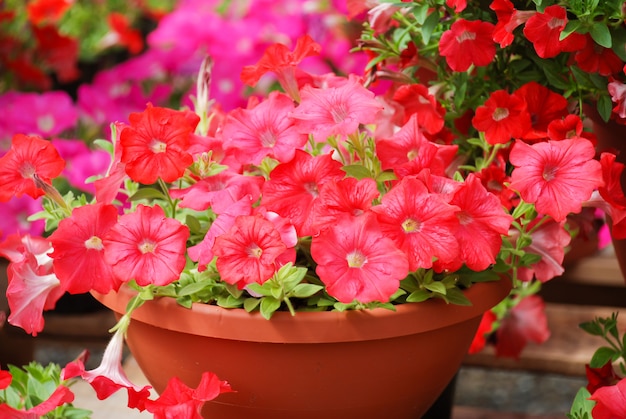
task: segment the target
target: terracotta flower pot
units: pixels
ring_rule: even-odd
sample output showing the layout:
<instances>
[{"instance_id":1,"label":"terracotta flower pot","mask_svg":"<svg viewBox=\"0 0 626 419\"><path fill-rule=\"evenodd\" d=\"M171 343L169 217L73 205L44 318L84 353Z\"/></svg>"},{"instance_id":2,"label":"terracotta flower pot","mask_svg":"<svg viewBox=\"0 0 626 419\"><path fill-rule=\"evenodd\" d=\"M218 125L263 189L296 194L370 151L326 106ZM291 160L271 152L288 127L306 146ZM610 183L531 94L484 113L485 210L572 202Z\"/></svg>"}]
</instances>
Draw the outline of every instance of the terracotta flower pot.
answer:
<instances>
[{"instance_id":1,"label":"terracotta flower pot","mask_svg":"<svg viewBox=\"0 0 626 419\"><path fill-rule=\"evenodd\" d=\"M258 313L250 314L241 309L224 309L210 305L195 304L192 309L181 308L173 299L160 299L148 302L135 311L128 333L128 345L142 370L158 393L172 376L178 376L190 386L196 386L203 371L211 371L231 384L236 393L224 394L204 406L203 416L214 418L343 418L350 417L373 418L419 418L442 392L460 366L478 326L482 313L502 300L510 290L510 281L476 284L465 293L474 305L467 307L446 304L439 300L397 306L397 311L383 309L341 312L298 312L295 317L286 312L277 312L269 322ZM134 292L124 286L118 294L95 295L104 305L121 314Z\"/></svg>"}]
</instances>

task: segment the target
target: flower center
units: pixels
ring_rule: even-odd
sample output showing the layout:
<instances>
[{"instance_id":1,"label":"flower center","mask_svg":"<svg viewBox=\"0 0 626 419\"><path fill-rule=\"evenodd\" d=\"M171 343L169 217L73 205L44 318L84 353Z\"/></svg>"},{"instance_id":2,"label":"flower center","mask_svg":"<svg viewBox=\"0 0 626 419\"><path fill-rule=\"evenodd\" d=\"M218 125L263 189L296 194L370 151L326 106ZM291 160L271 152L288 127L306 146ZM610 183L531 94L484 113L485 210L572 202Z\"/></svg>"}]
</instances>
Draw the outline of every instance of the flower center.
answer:
<instances>
[{"instance_id":1,"label":"flower center","mask_svg":"<svg viewBox=\"0 0 626 419\"><path fill-rule=\"evenodd\" d=\"M402 227L405 233L411 233L419 231L420 225L419 221L409 218L402 222Z\"/></svg>"},{"instance_id":2,"label":"flower center","mask_svg":"<svg viewBox=\"0 0 626 419\"><path fill-rule=\"evenodd\" d=\"M494 111L492 115L492 119L497 122L502 120L508 117L509 115L509 111L507 108L503 108L497 107Z\"/></svg>"},{"instance_id":3,"label":"flower center","mask_svg":"<svg viewBox=\"0 0 626 419\"><path fill-rule=\"evenodd\" d=\"M314 197L316 197L319 195L319 191L316 183L314 182L308 182L304 184L304 186L305 190Z\"/></svg>"},{"instance_id":4,"label":"flower center","mask_svg":"<svg viewBox=\"0 0 626 419\"><path fill-rule=\"evenodd\" d=\"M167 144L159 140L160 139L153 138L150 143L149 147L152 152L156 154L159 153L163 153L165 152L167 148Z\"/></svg>"},{"instance_id":5,"label":"flower center","mask_svg":"<svg viewBox=\"0 0 626 419\"><path fill-rule=\"evenodd\" d=\"M263 253L263 251L256 243L252 243L247 249L248 256L251 257L255 258L260 259Z\"/></svg>"},{"instance_id":6,"label":"flower center","mask_svg":"<svg viewBox=\"0 0 626 419\"><path fill-rule=\"evenodd\" d=\"M85 241L84 244L87 249L91 249L99 251L103 249L102 241L99 237L95 236L92 236L92 237Z\"/></svg>"},{"instance_id":7,"label":"flower center","mask_svg":"<svg viewBox=\"0 0 626 419\"><path fill-rule=\"evenodd\" d=\"M334 123L338 123L342 122L347 118L348 114L345 104L341 104L335 108L330 109L329 112L331 113Z\"/></svg>"},{"instance_id":8,"label":"flower center","mask_svg":"<svg viewBox=\"0 0 626 419\"><path fill-rule=\"evenodd\" d=\"M407 153L407 157L409 161L411 161L417 158L419 154L419 151L414 149L412 149Z\"/></svg>"},{"instance_id":9,"label":"flower center","mask_svg":"<svg viewBox=\"0 0 626 419\"><path fill-rule=\"evenodd\" d=\"M272 131L268 130L265 131L264 131L260 134L259 138L263 147L268 148L272 148L275 146L276 142L276 137Z\"/></svg>"},{"instance_id":10,"label":"flower center","mask_svg":"<svg viewBox=\"0 0 626 419\"><path fill-rule=\"evenodd\" d=\"M155 249L156 251L157 244L153 242L148 240L144 240L138 247L139 251L143 254L150 253L154 253Z\"/></svg>"},{"instance_id":11,"label":"flower center","mask_svg":"<svg viewBox=\"0 0 626 419\"><path fill-rule=\"evenodd\" d=\"M566 25L566 21L564 19L560 19L555 17L553 17L548 21L547 26L551 29L556 29L564 27Z\"/></svg>"},{"instance_id":12,"label":"flower center","mask_svg":"<svg viewBox=\"0 0 626 419\"><path fill-rule=\"evenodd\" d=\"M367 262L367 257L359 251L355 250L353 251L347 255L346 259L350 268L360 268L364 266Z\"/></svg>"},{"instance_id":13,"label":"flower center","mask_svg":"<svg viewBox=\"0 0 626 419\"><path fill-rule=\"evenodd\" d=\"M458 43L461 43L465 41L472 41L476 39L476 34L475 32L465 31L463 32L457 38Z\"/></svg>"},{"instance_id":14,"label":"flower center","mask_svg":"<svg viewBox=\"0 0 626 419\"><path fill-rule=\"evenodd\" d=\"M55 121L52 115L43 115L38 118L37 119L37 126L40 131L47 132L51 131L53 129Z\"/></svg>"},{"instance_id":15,"label":"flower center","mask_svg":"<svg viewBox=\"0 0 626 419\"><path fill-rule=\"evenodd\" d=\"M543 173L543 177L545 181L549 182L554 179L556 178L557 171L557 167L552 165L546 165L544 168Z\"/></svg>"},{"instance_id":16,"label":"flower center","mask_svg":"<svg viewBox=\"0 0 626 419\"><path fill-rule=\"evenodd\" d=\"M25 179L32 179L36 173L34 165L33 165L28 161L24 161L26 162L23 162L19 169L20 175Z\"/></svg>"},{"instance_id":17,"label":"flower center","mask_svg":"<svg viewBox=\"0 0 626 419\"><path fill-rule=\"evenodd\" d=\"M461 225L467 225L471 223L472 223L473 219L470 214L464 211L459 211L456 215Z\"/></svg>"}]
</instances>

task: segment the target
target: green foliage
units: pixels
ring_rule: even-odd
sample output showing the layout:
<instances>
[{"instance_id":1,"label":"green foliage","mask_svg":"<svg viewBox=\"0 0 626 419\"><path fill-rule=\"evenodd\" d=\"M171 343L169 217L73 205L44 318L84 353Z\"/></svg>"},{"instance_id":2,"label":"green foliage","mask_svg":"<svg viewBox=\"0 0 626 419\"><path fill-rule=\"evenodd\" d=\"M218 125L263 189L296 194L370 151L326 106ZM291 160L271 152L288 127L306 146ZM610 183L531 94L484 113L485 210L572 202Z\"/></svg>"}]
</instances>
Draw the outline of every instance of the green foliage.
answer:
<instances>
[{"instance_id":1,"label":"green foliage","mask_svg":"<svg viewBox=\"0 0 626 419\"><path fill-rule=\"evenodd\" d=\"M602 346L595 351L590 362L591 368L600 368L609 362L614 363L619 361L619 367L623 375L626 374L626 367L625 363L626 357L626 335L620 336L617 323L618 313L612 313L611 317L603 318L597 318L592 321L580 324L579 327L589 334L600 337L607 343L607 346Z\"/></svg>"},{"instance_id":2,"label":"green foliage","mask_svg":"<svg viewBox=\"0 0 626 419\"><path fill-rule=\"evenodd\" d=\"M567 419L592 419L592 415L591 412L596 403L592 400L589 400L590 394L587 389L583 387L579 389L572 404L569 414L567 414Z\"/></svg>"},{"instance_id":3,"label":"green foliage","mask_svg":"<svg viewBox=\"0 0 626 419\"><path fill-rule=\"evenodd\" d=\"M59 365L52 363L46 366L44 366L36 362L32 362L22 368L10 364L8 368L13 378L9 387L4 390L0 390L0 403L4 403L18 410L27 410L36 406L47 400L60 385L68 386L68 382L60 380L61 369ZM75 407L71 404L66 404L56 408L42 418L49 419L67 418L76 419L89 418L92 413L91 411Z\"/></svg>"}]
</instances>

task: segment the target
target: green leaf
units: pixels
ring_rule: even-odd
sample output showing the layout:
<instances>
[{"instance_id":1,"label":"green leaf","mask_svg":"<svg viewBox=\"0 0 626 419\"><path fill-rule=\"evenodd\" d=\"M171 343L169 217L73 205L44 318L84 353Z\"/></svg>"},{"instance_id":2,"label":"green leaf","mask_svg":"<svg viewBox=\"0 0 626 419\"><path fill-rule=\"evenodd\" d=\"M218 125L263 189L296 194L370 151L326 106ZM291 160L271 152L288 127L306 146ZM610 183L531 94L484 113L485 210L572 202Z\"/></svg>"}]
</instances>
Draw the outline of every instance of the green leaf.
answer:
<instances>
[{"instance_id":1,"label":"green leaf","mask_svg":"<svg viewBox=\"0 0 626 419\"><path fill-rule=\"evenodd\" d=\"M422 37L424 44L428 44L431 36L438 24L440 20L439 12L437 10L433 10L433 11L426 19L423 26L421 31Z\"/></svg>"},{"instance_id":2,"label":"green leaf","mask_svg":"<svg viewBox=\"0 0 626 419\"><path fill-rule=\"evenodd\" d=\"M612 111L612 107L613 107L611 99L607 95L603 95L598 98L597 106L597 110L602 119L606 122L608 122L610 118Z\"/></svg>"},{"instance_id":3,"label":"green leaf","mask_svg":"<svg viewBox=\"0 0 626 419\"><path fill-rule=\"evenodd\" d=\"M187 284L178 291L178 296L186 296L194 294L204 290L210 287L215 282L207 280Z\"/></svg>"},{"instance_id":4,"label":"green leaf","mask_svg":"<svg viewBox=\"0 0 626 419\"><path fill-rule=\"evenodd\" d=\"M260 310L261 314L264 318L268 320L271 318L275 311L279 309L282 302L271 297L262 297L260 305Z\"/></svg>"},{"instance_id":5,"label":"green leaf","mask_svg":"<svg viewBox=\"0 0 626 419\"><path fill-rule=\"evenodd\" d=\"M447 290L444 284L440 283L442 282L434 281L436 282L432 282L424 284L424 287L429 290L440 294L446 295Z\"/></svg>"},{"instance_id":6,"label":"green leaf","mask_svg":"<svg viewBox=\"0 0 626 419\"><path fill-rule=\"evenodd\" d=\"M368 169L362 165L356 164L354 165L348 165L343 167L342 170L345 171L348 176L353 177L360 180L366 178L372 178L372 172Z\"/></svg>"},{"instance_id":7,"label":"green leaf","mask_svg":"<svg viewBox=\"0 0 626 419\"><path fill-rule=\"evenodd\" d=\"M258 298L246 298L243 305L244 309L248 312L250 312L254 311L258 307L261 302L262 301Z\"/></svg>"},{"instance_id":8,"label":"green leaf","mask_svg":"<svg viewBox=\"0 0 626 419\"><path fill-rule=\"evenodd\" d=\"M384 182L397 180L397 176L391 171L383 171L376 177L376 181L379 182Z\"/></svg>"},{"instance_id":9,"label":"green leaf","mask_svg":"<svg viewBox=\"0 0 626 419\"><path fill-rule=\"evenodd\" d=\"M600 347L594 353L590 362L590 367L595 368L600 368L604 366L609 362L615 357L620 355L615 350L609 347Z\"/></svg>"},{"instance_id":10,"label":"green leaf","mask_svg":"<svg viewBox=\"0 0 626 419\"><path fill-rule=\"evenodd\" d=\"M465 306L471 306L472 304L471 302L460 289L456 288L449 288L447 292L446 296L449 303Z\"/></svg>"},{"instance_id":11,"label":"green leaf","mask_svg":"<svg viewBox=\"0 0 626 419\"><path fill-rule=\"evenodd\" d=\"M578 391L572 403L571 409L569 413L569 417L573 419L579 419L592 418L591 412L596 403L595 401L588 399L591 395L585 387L581 387Z\"/></svg>"},{"instance_id":12,"label":"green leaf","mask_svg":"<svg viewBox=\"0 0 626 419\"><path fill-rule=\"evenodd\" d=\"M423 25L425 23L426 19L428 16L428 11L430 7L430 5L426 2L422 3L424 4L419 4L414 6L413 9L413 13L417 22L419 25Z\"/></svg>"},{"instance_id":13,"label":"green leaf","mask_svg":"<svg viewBox=\"0 0 626 419\"><path fill-rule=\"evenodd\" d=\"M593 322L586 322L579 324L579 327L587 333L596 336L603 336L603 330L600 325L596 322L592 321Z\"/></svg>"},{"instance_id":14,"label":"green leaf","mask_svg":"<svg viewBox=\"0 0 626 419\"><path fill-rule=\"evenodd\" d=\"M611 34L607 26L604 22L595 22L591 27L590 34L594 41L598 44L606 48L612 48L612 41Z\"/></svg>"},{"instance_id":15,"label":"green leaf","mask_svg":"<svg viewBox=\"0 0 626 419\"><path fill-rule=\"evenodd\" d=\"M188 227L191 233L193 234L197 234L201 232L201 227L202 229L201 223L199 222L197 218L189 214L187 214L185 218L185 223Z\"/></svg>"},{"instance_id":16,"label":"green leaf","mask_svg":"<svg viewBox=\"0 0 626 419\"><path fill-rule=\"evenodd\" d=\"M160 191L154 188L146 187L140 189L128 199L131 201L146 200L156 199L166 200L166 196Z\"/></svg>"},{"instance_id":17,"label":"green leaf","mask_svg":"<svg viewBox=\"0 0 626 419\"><path fill-rule=\"evenodd\" d=\"M307 298L322 290L324 287L320 285L310 284L297 284L294 288L291 295L297 298Z\"/></svg>"},{"instance_id":18,"label":"green leaf","mask_svg":"<svg viewBox=\"0 0 626 419\"><path fill-rule=\"evenodd\" d=\"M433 294L427 290L422 289L414 291L410 294L409 295L406 299L407 302L422 302L432 298Z\"/></svg>"},{"instance_id":19,"label":"green leaf","mask_svg":"<svg viewBox=\"0 0 626 419\"><path fill-rule=\"evenodd\" d=\"M248 289L255 294L266 296L271 296L272 294L271 290L268 286L264 286L260 284L256 283L252 283L247 285Z\"/></svg>"}]
</instances>

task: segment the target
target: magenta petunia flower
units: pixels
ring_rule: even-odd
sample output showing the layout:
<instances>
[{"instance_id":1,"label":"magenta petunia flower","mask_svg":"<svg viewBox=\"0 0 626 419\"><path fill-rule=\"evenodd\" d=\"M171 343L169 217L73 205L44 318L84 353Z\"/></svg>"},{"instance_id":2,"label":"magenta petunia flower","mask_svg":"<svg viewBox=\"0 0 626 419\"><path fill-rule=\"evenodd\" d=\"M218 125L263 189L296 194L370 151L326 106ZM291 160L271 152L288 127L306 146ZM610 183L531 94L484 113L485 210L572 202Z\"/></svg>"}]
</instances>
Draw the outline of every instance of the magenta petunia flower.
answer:
<instances>
[{"instance_id":1,"label":"magenta petunia flower","mask_svg":"<svg viewBox=\"0 0 626 419\"><path fill-rule=\"evenodd\" d=\"M124 214L116 225L112 227L104 239L103 244L105 249L104 260L111 265L114 274L120 281L125 282L134 279L139 285L144 286L151 284L158 285L166 285L178 279L186 263L186 242L189 236L189 229L176 220L165 216L163 209L158 205L153 207L139 205L135 212Z\"/></svg>"}]
</instances>

